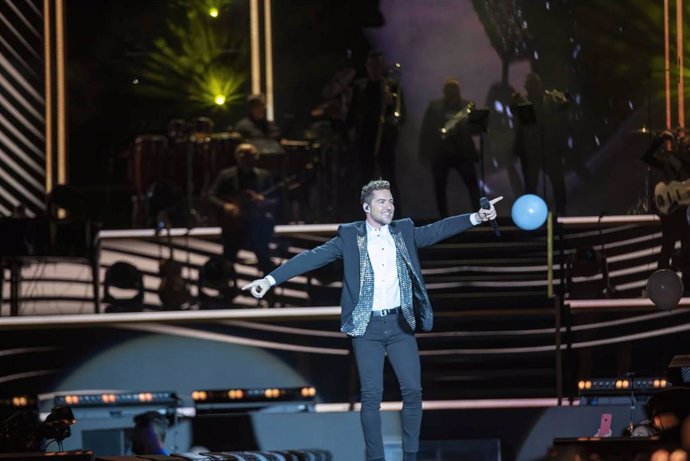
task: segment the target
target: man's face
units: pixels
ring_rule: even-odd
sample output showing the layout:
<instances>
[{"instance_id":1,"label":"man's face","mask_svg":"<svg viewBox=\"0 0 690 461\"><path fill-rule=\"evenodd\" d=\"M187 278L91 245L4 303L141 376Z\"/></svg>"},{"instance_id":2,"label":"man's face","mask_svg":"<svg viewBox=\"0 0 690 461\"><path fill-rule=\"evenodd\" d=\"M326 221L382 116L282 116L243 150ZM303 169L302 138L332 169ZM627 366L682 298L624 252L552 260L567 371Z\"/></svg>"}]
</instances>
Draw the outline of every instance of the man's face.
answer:
<instances>
[{"instance_id":1,"label":"man's face","mask_svg":"<svg viewBox=\"0 0 690 461\"><path fill-rule=\"evenodd\" d=\"M373 226L378 227L389 224L393 219L395 209L393 196L389 190L374 190L369 206L369 211L367 214L367 221Z\"/></svg>"},{"instance_id":2,"label":"man's face","mask_svg":"<svg viewBox=\"0 0 690 461\"><path fill-rule=\"evenodd\" d=\"M444 96L446 102L450 104L456 104L460 101L461 97L460 88L458 85L452 84L448 84L444 86L443 92Z\"/></svg>"},{"instance_id":3,"label":"man's face","mask_svg":"<svg viewBox=\"0 0 690 461\"><path fill-rule=\"evenodd\" d=\"M366 67L369 79L374 80L379 80L383 77L385 69L385 65L384 60L382 56L377 56L373 57L369 57L366 62Z\"/></svg>"},{"instance_id":4,"label":"man's face","mask_svg":"<svg viewBox=\"0 0 690 461\"><path fill-rule=\"evenodd\" d=\"M262 120L266 119L267 109L265 104L257 102L249 106L249 110L250 116L255 120Z\"/></svg>"},{"instance_id":5,"label":"man's face","mask_svg":"<svg viewBox=\"0 0 690 461\"><path fill-rule=\"evenodd\" d=\"M243 171L247 171L255 167L257 163L258 157L258 152L253 149L240 149L236 154L236 162L238 167Z\"/></svg>"}]
</instances>

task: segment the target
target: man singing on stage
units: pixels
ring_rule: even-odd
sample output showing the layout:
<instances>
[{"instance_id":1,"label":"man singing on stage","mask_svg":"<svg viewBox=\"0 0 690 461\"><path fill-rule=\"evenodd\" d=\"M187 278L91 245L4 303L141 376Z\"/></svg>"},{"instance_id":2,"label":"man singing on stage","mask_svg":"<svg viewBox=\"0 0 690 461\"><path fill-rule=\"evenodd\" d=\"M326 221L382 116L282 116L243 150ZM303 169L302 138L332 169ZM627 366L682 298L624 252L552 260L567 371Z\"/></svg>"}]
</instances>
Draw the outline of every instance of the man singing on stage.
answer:
<instances>
[{"instance_id":1,"label":"man singing on stage","mask_svg":"<svg viewBox=\"0 0 690 461\"><path fill-rule=\"evenodd\" d=\"M384 359L387 355L399 381L403 401L402 416L404 461L415 461L418 450L422 411L421 380L419 353L414 332L418 321L423 331L431 331L433 324L433 313L423 279L417 249L429 246L496 217L494 206L502 197L491 199L489 209L481 209L475 213L453 216L422 227L415 227L411 219L392 220L395 208L390 183L382 180L368 182L361 190L361 205L366 216L365 220L341 225L333 239L311 250L305 251L292 258L263 278L252 282L242 288L258 298L263 297L271 287L299 275L321 267L339 258L343 260L344 277L341 298L341 331L350 336L360 378L361 394L361 419L366 447L366 461L383 461L384 455L380 411L383 389Z\"/></svg>"}]
</instances>

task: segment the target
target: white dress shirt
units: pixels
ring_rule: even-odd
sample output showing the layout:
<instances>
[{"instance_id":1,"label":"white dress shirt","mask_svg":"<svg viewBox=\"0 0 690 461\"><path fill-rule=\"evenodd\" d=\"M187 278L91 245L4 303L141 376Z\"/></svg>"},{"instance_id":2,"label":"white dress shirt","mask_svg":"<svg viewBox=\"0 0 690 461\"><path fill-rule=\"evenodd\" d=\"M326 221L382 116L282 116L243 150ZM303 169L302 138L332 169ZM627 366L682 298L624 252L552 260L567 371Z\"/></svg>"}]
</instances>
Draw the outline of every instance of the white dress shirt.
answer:
<instances>
[{"instance_id":1,"label":"white dress shirt","mask_svg":"<svg viewBox=\"0 0 690 461\"><path fill-rule=\"evenodd\" d=\"M373 310L380 310L398 307L401 305L401 299L398 274L396 260L396 249L394 240L387 225L377 229L366 223L367 235L367 251L373 270L374 277Z\"/></svg>"}]
</instances>

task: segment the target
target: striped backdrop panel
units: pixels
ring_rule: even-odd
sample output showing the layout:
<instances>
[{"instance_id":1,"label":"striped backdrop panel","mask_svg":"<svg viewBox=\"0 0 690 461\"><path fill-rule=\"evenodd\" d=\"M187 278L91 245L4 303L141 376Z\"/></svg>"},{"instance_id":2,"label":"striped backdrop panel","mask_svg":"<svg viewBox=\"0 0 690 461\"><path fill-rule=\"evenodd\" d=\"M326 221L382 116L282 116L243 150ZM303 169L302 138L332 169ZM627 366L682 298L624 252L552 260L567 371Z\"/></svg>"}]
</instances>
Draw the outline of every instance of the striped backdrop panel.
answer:
<instances>
[{"instance_id":1,"label":"striped backdrop panel","mask_svg":"<svg viewBox=\"0 0 690 461\"><path fill-rule=\"evenodd\" d=\"M41 0L4 0L0 6L0 215L10 215L17 205L23 205L30 216L38 214L44 207L45 185L45 126L43 14Z\"/></svg>"}]
</instances>

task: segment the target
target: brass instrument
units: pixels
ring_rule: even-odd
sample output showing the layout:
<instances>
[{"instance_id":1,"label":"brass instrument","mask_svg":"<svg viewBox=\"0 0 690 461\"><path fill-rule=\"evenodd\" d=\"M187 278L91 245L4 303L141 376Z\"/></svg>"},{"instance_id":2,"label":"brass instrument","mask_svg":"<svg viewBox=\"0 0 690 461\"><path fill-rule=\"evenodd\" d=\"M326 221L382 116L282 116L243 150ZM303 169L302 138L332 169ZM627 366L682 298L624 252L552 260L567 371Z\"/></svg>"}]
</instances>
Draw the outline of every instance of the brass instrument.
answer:
<instances>
[{"instance_id":1,"label":"brass instrument","mask_svg":"<svg viewBox=\"0 0 690 461\"><path fill-rule=\"evenodd\" d=\"M450 118L439 131L442 139L446 139L447 136L454 130L457 125L466 120L467 120L470 114L475 107L475 103L471 101L466 106L461 109Z\"/></svg>"},{"instance_id":2,"label":"brass instrument","mask_svg":"<svg viewBox=\"0 0 690 461\"><path fill-rule=\"evenodd\" d=\"M400 122L401 114L401 104L402 99L399 94L400 90L401 67L400 63L396 63L390 74L385 80L387 87L386 91L388 92L395 101L395 103L392 122L396 124ZM391 83L395 83L394 87Z\"/></svg>"},{"instance_id":3,"label":"brass instrument","mask_svg":"<svg viewBox=\"0 0 690 461\"><path fill-rule=\"evenodd\" d=\"M554 102L561 105L565 105L569 102L569 98L568 94L558 90L552 89L554 90L545 90L544 93L548 96L553 99L553 103Z\"/></svg>"}]
</instances>

